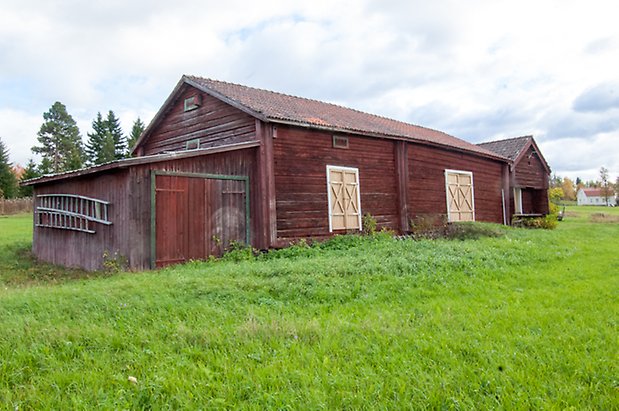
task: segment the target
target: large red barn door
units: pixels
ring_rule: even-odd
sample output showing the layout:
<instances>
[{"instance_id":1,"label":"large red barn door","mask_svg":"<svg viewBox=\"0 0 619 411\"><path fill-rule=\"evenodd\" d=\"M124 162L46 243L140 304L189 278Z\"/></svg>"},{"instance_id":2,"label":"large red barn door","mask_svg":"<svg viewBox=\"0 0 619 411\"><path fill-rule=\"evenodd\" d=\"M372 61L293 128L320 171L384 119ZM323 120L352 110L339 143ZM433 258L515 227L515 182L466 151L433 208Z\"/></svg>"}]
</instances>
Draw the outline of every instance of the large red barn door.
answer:
<instances>
[{"instance_id":1,"label":"large red barn door","mask_svg":"<svg viewBox=\"0 0 619 411\"><path fill-rule=\"evenodd\" d=\"M236 179L213 176L206 177L189 175L159 174L153 174L154 182L154 254L153 266L160 267L195 259L203 259L211 255L220 255L233 242L244 243L248 241L248 207L247 180L240 177Z\"/></svg>"}]
</instances>

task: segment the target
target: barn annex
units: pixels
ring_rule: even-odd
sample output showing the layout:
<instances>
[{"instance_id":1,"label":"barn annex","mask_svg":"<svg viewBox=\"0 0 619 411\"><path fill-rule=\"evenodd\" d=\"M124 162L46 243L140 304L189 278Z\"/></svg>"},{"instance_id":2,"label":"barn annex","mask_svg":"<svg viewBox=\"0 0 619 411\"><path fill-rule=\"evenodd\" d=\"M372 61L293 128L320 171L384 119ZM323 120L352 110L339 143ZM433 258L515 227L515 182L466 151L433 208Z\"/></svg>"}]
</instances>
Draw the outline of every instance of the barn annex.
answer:
<instances>
[{"instance_id":1,"label":"barn annex","mask_svg":"<svg viewBox=\"0 0 619 411\"><path fill-rule=\"evenodd\" d=\"M532 136L519 137L483 143L478 146L485 148L511 160L509 182L511 187L506 194L510 196L508 215L546 215L549 211L548 192L551 170Z\"/></svg>"},{"instance_id":2,"label":"barn annex","mask_svg":"<svg viewBox=\"0 0 619 411\"><path fill-rule=\"evenodd\" d=\"M284 246L298 238L319 238L361 229L361 216L367 212L376 218L380 227L387 227L401 233L408 231L411 219L421 216L447 216L449 221L483 221L506 223L509 219L510 166L514 163L503 155L437 131L327 103L194 76L183 76L132 150L136 157L77 171L30 180L35 196L34 254L43 261L95 270L102 266L105 255L123 255L132 269L145 269L219 254L233 241L248 243L259 249Z\"/></svg>"}]
</instances>

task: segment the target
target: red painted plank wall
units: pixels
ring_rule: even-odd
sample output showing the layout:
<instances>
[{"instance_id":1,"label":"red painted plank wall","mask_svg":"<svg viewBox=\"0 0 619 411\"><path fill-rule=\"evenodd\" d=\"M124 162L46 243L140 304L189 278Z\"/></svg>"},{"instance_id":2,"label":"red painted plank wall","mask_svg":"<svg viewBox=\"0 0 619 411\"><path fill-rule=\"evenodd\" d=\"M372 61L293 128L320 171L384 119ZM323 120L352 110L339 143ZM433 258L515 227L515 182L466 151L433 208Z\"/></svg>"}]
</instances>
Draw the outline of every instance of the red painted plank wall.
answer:
<instances>
[{"instance_id":1,"label":"red painted plank wall","mask_svg":"<svg viewBox=\"0 0 619 411\"><path fill-rule=\"evenodd\" d=\"M274 141L274 167L277 214L277 236L281 239L288 239L306 237L320 237L329 235L326 166L329 165L358 168L361 198L361 210L363 214L369 213L377 219L379 225L395 229L398 221L397 194L394 155L394 141L348 135L349 149L333 148L332 133L293 127L279 126Z\"/></svg>"},{"instance_id":2,"label":"red painted plank wall","mask_svg":"<svg viewBox=\"0 0 619 411\"><path fill-rule=\"evenodd\" d=\"M445 178L444 172L447 169L473 172L474 197L476 220L500 223L503 221L501 188L502 174L502 163L492 160L468 154L440 148L409 143L408 148L409 187L408 192L408 210L410 218L423 217L431 215L447 214Z\"/></svg>"},{"instance_id":3,"label":"red painted plank wall","mask_svg":"<svg viewBox=\"0 0 619 411\"><path fill-rule=\"evenodd\" d=\"M168 151L185 150L187 142L199 138L200 142L200 148L205 148L249 141L255 139L255 119L247 114L190 86L186 85L180 96L173 104L169 112L165 114L160 124L156 126L143 145L144 155L156 154ZM188 111L184 111L184 99L198 94L201 98L201 104L198 108Z\"/></svg>"},{"instance_id":4,"label":"red painted plank wall","mask_svg":"<svg viewBox=\"0 0 619 411\"><path fill-rule=\"evenodd\" d=\"M533 151L533 147L531 146L521 160L516 164L515 171L515 187L523 187L541 189L548 189L548 179L549 177L540 159L536 155L532 155Z\"/></svg>"}]
</instances>

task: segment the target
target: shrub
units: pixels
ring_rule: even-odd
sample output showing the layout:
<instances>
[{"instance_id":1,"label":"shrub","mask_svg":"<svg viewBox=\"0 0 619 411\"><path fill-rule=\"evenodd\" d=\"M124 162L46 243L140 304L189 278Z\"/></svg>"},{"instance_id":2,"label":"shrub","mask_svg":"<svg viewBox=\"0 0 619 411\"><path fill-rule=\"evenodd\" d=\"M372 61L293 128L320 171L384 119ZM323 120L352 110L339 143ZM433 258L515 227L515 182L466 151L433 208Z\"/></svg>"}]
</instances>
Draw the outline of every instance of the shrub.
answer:
<instances>
[{"instance_id":1,"label":"shrub","mask_svg":"<svg viewBox=\"0 0 619 411\"><path fill-rule=\"evenodd\" d=\"M549 214L544 217L533 218L527 219L522 219L514 221L513 225L517 227L529 228L538 229L552 229L556 228L558 224L557 215L555 214Z\"/></svg>"},{"instance_id":2,"label":"shrub","mask_svg":"<svg viewBox=\"0 0 619 411\"><path fill-rule=\"evenodd\" d=\"M376 233L377 229L377 220L369 213L367 213L363 215L362 220L362 231L364 235L372 235Z\"/></svg>"}]
</instances>

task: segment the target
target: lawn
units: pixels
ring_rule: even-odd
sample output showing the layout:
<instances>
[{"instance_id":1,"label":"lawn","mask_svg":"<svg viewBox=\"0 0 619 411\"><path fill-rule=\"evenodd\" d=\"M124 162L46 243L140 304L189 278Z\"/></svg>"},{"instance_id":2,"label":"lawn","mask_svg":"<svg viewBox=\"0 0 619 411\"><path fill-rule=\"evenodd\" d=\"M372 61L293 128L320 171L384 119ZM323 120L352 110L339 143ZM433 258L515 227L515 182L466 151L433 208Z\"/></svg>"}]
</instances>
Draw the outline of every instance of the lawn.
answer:
<instances>
[{"instance_id":1,"label":"lawn","mask_svg":"<svg viewBox=\"0 0 619 411\"><path fill-rule=\"evenodd\" d=\"M619 208L568 207L565 220L553 231L481 226L501 236L462 240L396 240L384 235L372 237L341 237L319 246L299 246L253 258L239 250L221 262L195 262L154 272L136 273L84 273L35 264L27 252L32 220L25 216L0 219L0 405L9 409L333 409L617 409L619 405L618 340L617 325L619 278Z\"/></svg>"}]
</instances>

